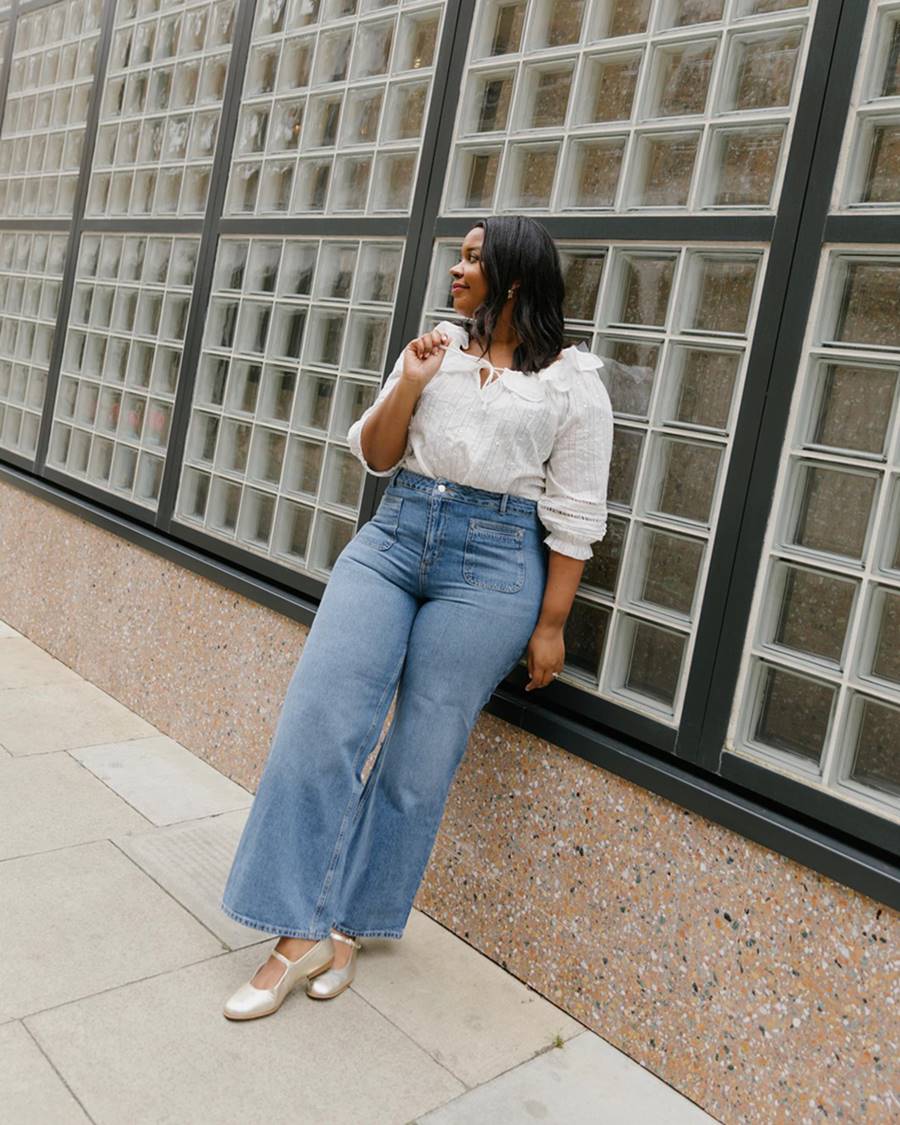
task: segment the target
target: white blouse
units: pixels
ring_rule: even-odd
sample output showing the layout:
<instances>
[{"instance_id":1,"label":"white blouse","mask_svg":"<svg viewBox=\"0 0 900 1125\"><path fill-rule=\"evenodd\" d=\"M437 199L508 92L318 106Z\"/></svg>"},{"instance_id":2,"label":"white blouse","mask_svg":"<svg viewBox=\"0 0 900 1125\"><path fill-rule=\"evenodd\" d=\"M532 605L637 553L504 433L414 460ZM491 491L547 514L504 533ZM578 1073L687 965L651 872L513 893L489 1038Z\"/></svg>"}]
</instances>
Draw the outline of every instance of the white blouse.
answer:
<instances>
[{"instance_id":1,"label":"white blouse","mask_svg":"<svg viewBox=\"0 0 900 1125\"><path fill-rule=\"evenodd\" d=\"M550 533L542 541L553 551L583 560L592 558L592 544L605 536L607 515L606 499L613 430L613 416L609 396L599 373L604 360L575 345L563 349L561 357L534 375L511 369L495 370L487 360L460 351L470 342L467 331L459 325L443 320L434 327L447 333L451 340L439 368L420 395L410 421L406 451L394 467L376 472L367 464L361 449L361 431L367 418L398 382L402 368L403 352L373 403L351 427L346 435L351 450L373 476L391 476L400 466L432 478L441 477L464 485L536 499L539 520ZM481 388L480 372L487 369L489 381Z\"/></svg>"}]
</instances>

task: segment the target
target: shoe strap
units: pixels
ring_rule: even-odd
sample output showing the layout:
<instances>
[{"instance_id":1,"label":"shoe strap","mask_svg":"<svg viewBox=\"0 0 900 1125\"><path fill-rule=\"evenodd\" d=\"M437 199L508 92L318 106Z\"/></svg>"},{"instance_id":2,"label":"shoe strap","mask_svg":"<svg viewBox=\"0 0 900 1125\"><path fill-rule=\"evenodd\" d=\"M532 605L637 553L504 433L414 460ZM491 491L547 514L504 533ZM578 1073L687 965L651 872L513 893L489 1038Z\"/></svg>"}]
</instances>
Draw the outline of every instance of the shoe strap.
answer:
<instances>
[{"instance_id":1,"label":"shoe strap","mask_svg":"<svg viewBox=\"0 0 900 1125\"><path fill-rule=\"evenodd\" d=\"M332 939L339 940L356 948L356 949L360 949L361 945L354 937L341 934L331 929L330 935Z\"/></svg>"}]
</instances>

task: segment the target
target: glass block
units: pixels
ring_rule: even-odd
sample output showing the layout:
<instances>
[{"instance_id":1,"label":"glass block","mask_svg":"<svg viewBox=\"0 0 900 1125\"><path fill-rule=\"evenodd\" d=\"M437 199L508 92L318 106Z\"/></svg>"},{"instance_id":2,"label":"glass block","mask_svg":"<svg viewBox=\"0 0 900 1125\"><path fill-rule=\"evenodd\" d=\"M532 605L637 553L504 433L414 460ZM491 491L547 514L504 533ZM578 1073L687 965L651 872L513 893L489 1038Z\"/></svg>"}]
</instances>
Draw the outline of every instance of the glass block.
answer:
<instances>
[{"instance_id":1,"label":"glass block","mask_svg":"<svg viewBox=\"0 0 900 1125\"><path fill-rule=\"evenodd\" d=\"M568 62L562 64L527 66L522 73L522 87L519 102L519 129L560 128L565 125L574 70L574 64ZM494 128L504 128L504 125L494 125Z\"/></svg>"},{"instance_id":2,"label":"glass block","mask_svg":"<svg viewBox=\"0 0 900 1125\"><path fill-rule=\"evenodd\" d=\"M806 7L810 0L738 0L735 15L740 16L749 16L776 13Z\"/></svg>"},{"instance_id":3,"label":"glass block","mask_svg":"<svg viewBox=\"0 0 900 1125\"><path fill-rule=\"evenodd\" d=\"M723 15L725 4L724 0L665 0L662 6L657 26L668 28L680 27L720 20Z\"/></svg>"},{"instance_id":4,"label":"glass block","mask_svg":"<svg viewBox=\"0 0 900 1125\"><path fill-rule=\"evenodd\" d=\"M624 689L670 709L674 704L684 656L686 636L641 619L624 615L620 621L617 648L618 673L614 682L614 688Z\"/></svg>"},{"instance_id":5,"label":"glass block","mask_svg":"<svg viewBox=\"0 0 900 1125\"><path fill-rule=\"evenodd\" d=\"M565 667L591 679L596 684L609 630L611 612L608 607L591 603L576 596L564 627Z\"/></svg>"},{"instance_id":6,"label":"glass block","mask_svg":"<svg viewBox=\"0 0 900 1125\"><path fill-rule=\"evenodd\" d=\"M384 98L384 85L348 90L342 125L342 145L367 144L374 144L377 138Z\"/></svg>"},{"instance_id":7,"label":"glass block","mask_svg":"<svg viewBox=\"0 0 900 1125\"><path fill-rule=\"evenodd\" d=\"M502 131L507 128L515 81L515 70L480 72L472 76L467 93L467 104L463 130L468 133L478 133Z\"/></svg>"},{"instance_id":8,"label":"glass block","mask_svg":"<svg viewBox=\"0 0 900 1125\"><path fill-rule=\"evenodd\" d=\"M628 531L628 521L610 515L607 522L607 530L603 539L594 545L592 558L586 562L582 580L582 585L595 588L611 596L615 594L620 572L620 567Z\"/></svg>"},{"instance_id":9,"label":"glass block","mask_svg":"<svg viewBox=\"0 0 900 1125\"><path fill-rule=\"evenodd\" d=\"M640 530L637 570L634 581L633 594L634 600L687 618L691 616L704 549L703 541L644 526Z\"/></svg>"},{"instance_id":10,"label":"glass block","mask_svg":"<svg viewBox=\"0 0 900 1125\"><path fill-rule=\"evenodd\" d=\"M721 461L722 452L721 447L661 436L657 439L655 468L647 499L648 509L679 519L706 525L710 523Z\"/></svg>"},{"instance_id":11,"label":"glass block","mask_svg":"<svg viewBox=\"0 0 900 1125\"><path fill-rule=\"evenodd\" d=\"M329 242L324 245L316 274L315 297L320 298L348 300L351 293L354 273L357 263L359 248L358 242L348 243Z\"/></svg>"},{"instance_id":12,"label":"glass block","mask_svg":"<svg viewBox=\"0 0 900 1125\"><path fill-rule=\"evenodd\" d=\"M608 499L611 504L617 504L624 507L630 507L633 499L634 486L644 441L644 435L641 431L616 427L613 442L608 488Z\"/></svg>"},{"instance_id":13,"label":"glass block","mask_svg":"<svg viewBox=\"0 0 900 1125\"><path fill-rule=\"evenodd\" d=\"M896 203L900 198L900 121L881 121L872 123L867 132L868 157L865 175L859 200L868 203Z\"/></svg>"},{"instance_id":14,"label":"glass block","mask_svg":"<svg viewBox=\"0 0 900 1125\"><path fill-rule=\"evenodd\" d=\"M567 208L613 208L615 202L626 142L624 136L592 140L574 141L568 146L566 177L562 207Z\"/></svg>"},{"instance_id":15,"label":"glass block","mask_svg":"<svg viewBox=\"0 0 900 1125\"><path fill-rule=\"evenodd\" d=\"M701 40L696 42L683 43L657 48L653 58L651 82L647 105L647 117L681 116L704 113L710 80L719 40Z\"/></svg>"},{"instance_id":16,"label":"glass block","mask_svg":"<svg viewBox=\"0 0 900 1125\"><path fill-rule=\"evenodd\" d=\"M609 394L614 414L647 417L660 351L658 343L618 338L606 338L601 345L601 353L604 357L604 367L599 371Z\"/></svg>"},{"instance_id":17,"label":"glass block","mask_svg":"<svg viewBox=\"0 0 900 1125\"><path fill-rule=\"evenodd\" d=\"M652 0L598 0L595 15L595 24L592 39L614 38L627 35L641 34L647 30Z\"/></svg>"},{"instance_id":18,"label":"glass block","mask_svg":"<svg viewBox=\"0 0 900 1125\"><path fill-rule=\"evenodd\" d=\"M584 0L536 0L532 17L530 37L531 50L578 43L580 36L582 22L586 5Z\"/></svg>"},{"instance_id":19,"label":"glass block","mask_svg":"<svg viewBox=\"0 0 900 1125\"><path fill-rule=\"evenodd\" d=\"M576 319L593 321L606 254L587 252L573 252L562 249L559 254L565 289L563 313L567 320Z\"/></svg>"},{"instance_id":20,"label":"glass block","mask_svg":"<svg viewBox=\"0 0 900 1125\"><path fill-rule=\"evenodd\" d=\"M480 20L477 40L474 53L476 57L503 55L520 51L526 8L525 0L488 0L480 6Z\"/></svg>"},{"instance_id":21,"label":"glass block","mask_svg":"<svg viewBox=\"0 0 900 1125\"><path fill-rule=\"evenodd\" d=\"M548 208L559 158L560 146L557 142L539 145L515 144L510 146L506 176L506 187L510 208Z\"/></svg>"},{"instance_id":22,"label":"glass block","mask_svg":"<svg viewBox=\"0 0 900 1125\"><path fill-rule=\"evenodd\" d=\"M896 748L900 741L900 708L885 702L862 696L856 696L854 710L855 735L853 743L853 757L849 777L856 781L894 797L900 792L900 772Z\"/></svg>"},{"instance_id":23,"label":"glass block","mask_svg":"<svg viewBox=\"0 0 900 1125\"><path fill-rule=\"evenodd\" d=\"M409 211L417 161L417 153L413 151L407 152L381 151L377 154L375 165L370 203L370 210L374 212L395 211Z\"/></svg>"},{"instance_id":24,"label":"glass block","mask_svg":"<svg viewBox=\"0 0 900 1125\"><path fill-rule=\"evenodd\" d=\"M449 202L450 208L483 209L492 209L500 161L501 148L494 149L469 149L457 151L457 160Z\"/></svg>"},{"instance_id":25,"label":"glass block","mask_svg":"<svg viewBox=\"0 0 900 1125\"><path fill-rule=\"evenodd\" d=\"M324 448L321 442L296 437L291 439L285 468L284 489L292 493L305 494L313 498L317 494L322 471Z\"/></svg>"},{"instance_id":26,"label":"glass block","mask_svg":"<svg viewBox=\"0 0 900 1125\"><path fill-rule=\"evenodd\" d=\"M898 373L897 368L884 368L820 361L813 372L813 393L806 439L809 444L857 453L883 456L895 402Z\"/></svg>"},{"instance_id":27,"label":"glass block","mask_svg":"<svg viewBox=\"0 0 900 1125\"><path fill-rule=\"evenodd\" d=\"M688 200L700 134L696 133L644 134L638 140L637 158L633 172L632 201L634 206L651 207L665 207L686 206Z\"/></svg>"},{"instance_id":28,"label":"glass block","mask_svg":"<svg viewBox=\"0 0 900 1125\"><path fill-rule=\"evenodd\" d=\"M676 261L675 255L656 256L637 254L623 254L619 260L618 285L615 294L615 302L610 320L624 324L663 327L666 321Z\"/></svg>"},{"instance_id":29,"label":"glass block","mask_svg":"<svg viewBox=\"0 0 900 1125\"><path fill-rule=\"evenodd\" d=\"M391 303L394 298L395 288L401 265L401 251L395 246L368 243L363 245L357 272L357 288L355 298L358 301Z\"/></svg>"},{"instance_id":30,"label":"glass block","mask_svg":"<svg viewBox=\"0 0 900 1125\"><path fill-rule=\"evenodd\" d=\"M399 32L393 67L394 71L420 70L432 67L435 63L440 15L435 9L406 13L400 18Z\"/></svg>"},{"instance_id":31,"label":"glass block","mask_svg":"<svg viewBox=\"0 0 900 1125\"><path fill-rule=\"evenodd\" d=\"M740 353L679 345L670 350L667 384L670 392L665 413L665 420L680 426L695 426L723 431L727 430L741 359Z\"/></svg>"},{"instance_id":32,"label":"glass block","mask_svg":"<svg viewBox=\"0 0 900 1125\"><path fill-rule=\"evenodd\" d=\"M838 667L842 664L845 641L858 583L840 577L806 568L779 564L769 589L771 603L769 640L774 644L804 655L824 660Z\"/></svg>"},{"instance_id":33,"label":"glass block","mask_svg":"<svg viewBox=\"0 0 900 1125\"><path fill-rule=\"evenodd\" d=\"M714 129L709 146L703 182L706 186L705 202L711 205L725 207L766 207L771 205L784 136L784 127L779 125L736 129Z\"/></svg>"},{"instance_id":34,"label":"glass block","mask_svg":"<svg viewBox=\"0 0 900 1125\"><path fill-rule=\"evenodd\" d=\"M584 61L584 71L574 113L574 123L579 124L625 121L631 117L633 103L643 51L637 50L586 57Z\"/></svg>"},{"instance_id":35,"label":"glass block","mask_svg":"<svg viewBox=\"0 0 900 1125\"><path fill-rule=\"evenodd\" d=\"M885 681L895 688L900 686L900 591L877 586L872 597L868 617L867 655L864 659L862 673Z\"/></svg>"},{"instance_id":36,"label":"glass block","mask_svg":"<svg viewBox=\"0 0 900 1125\"><path fill-rule=\"evenodd\" d=\"M752 737L763 745L796 755L814 764L819 764L828 734L837 690L832 685L793 673L785 669L766 664L759 666L757 711Z\"/></svg>"},{"instance_id":37,"label":"glass block","mask_svg":"<svg viewBox=\"0 0 900 1125\"><path fill-rule=\"evenodd\" d=\"M726 76L723 83L721 109L742 112L786 106L790 104L803 33L802 28L794 27L735 37L730 44Z\"/></svg>"},{"instance_id":38,"label":"glass block","mask_svg":"<svg viewBox=\"0 0 900 1125\"><path fill-rule=\"evenodd\" d=\"M862 559L866 547L871 509L879 479L873 474L835 468L825 464L801 463L794 476L794 493L788 525L787 542L806 549L858 560Z\"/></svg>"},{"instance_id":39,"label":"glass block","mask_svg":"<svg viewBox=\"0 0 900 1125\"><path fill-rule=\"evenodd\" d=\"M684 299L685 330L738 335L746 334L752 303L759 262L758 258L733 258L716 255L692 254L689 259L688 292Z\"/></svg>"},{"instance_id":40,"label":"glass block","mask_svg":"<svg viewBox=\"0 0 900 1125\"><path fill-rule=\"evenodd\" d=\"M357 26L356 33L356 47L353 54L351 76L360 80L387 74L389 70L395 30L395 18L386 20L368 21Z\"/></svg>"},{"instance_id":41,"label":"glass block","mask_svg":"<svg viewBox=\"0 0 900 1125\"><path fill-rule=\"evenodd\" d=\"M841 261L840 288L832 315L833 339L842 342L879 347L900 348L900 323L896 315L896 296L900 279L900 262L871 260L873 261L849 260Z\"/></svg>"}]
</instances>

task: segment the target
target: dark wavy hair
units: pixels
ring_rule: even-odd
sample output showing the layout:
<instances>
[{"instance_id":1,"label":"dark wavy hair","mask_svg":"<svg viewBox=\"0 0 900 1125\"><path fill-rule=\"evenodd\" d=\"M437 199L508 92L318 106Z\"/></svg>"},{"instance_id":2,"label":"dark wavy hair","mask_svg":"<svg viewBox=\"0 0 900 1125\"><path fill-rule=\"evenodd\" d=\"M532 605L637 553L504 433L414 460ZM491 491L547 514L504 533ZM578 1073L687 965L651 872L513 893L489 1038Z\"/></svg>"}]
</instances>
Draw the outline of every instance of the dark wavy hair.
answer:
<instances>
[{"instance_id":1,"label":"dark wavy hair","mask_svg":"<svg viewBox=\"0 0 900 1125\"><path fill-rule=\"evenodd\" d=\"M484 342L484 355L490 347L493 332L508 298L506 294L514 281L519 282L512 308L512 326L520 340L513 357L514 369L527 373L538 372L556 359L563 345L564 335L563 307L565 287L557 246L544 226L528 216L514 215L487 216L472 225L485 229L479 257L488 283L488 296L463 323L470 336Z\"/></svg>"}]
</instances>

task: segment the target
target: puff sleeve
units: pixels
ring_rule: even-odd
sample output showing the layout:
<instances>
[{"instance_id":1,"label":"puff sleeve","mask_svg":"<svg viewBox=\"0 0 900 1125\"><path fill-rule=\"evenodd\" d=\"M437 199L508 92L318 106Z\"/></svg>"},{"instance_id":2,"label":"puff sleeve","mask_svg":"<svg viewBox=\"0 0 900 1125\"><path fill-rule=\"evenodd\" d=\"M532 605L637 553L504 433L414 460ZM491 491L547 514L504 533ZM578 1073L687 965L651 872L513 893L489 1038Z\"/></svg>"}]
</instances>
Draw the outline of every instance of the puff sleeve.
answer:
<instances>
[{"instance_id":1,"label":"puff sleeve","mask_svg":"<svg viewBox=\"0 0 900 1125\"><path fill-rule=\"evenodd\" d=\"M393 368L374 401L350 427L347 434L347 440L350 450L363 465L368 473L375 476L389 476L400 466L410 452L411 446L408 436L406 449L401 457L391 468L381 471L374 470L366 461L361 446L361 434L364 423L367 419L390 392L399 380L402 368L403 352L401 352L396 361Z\"/></svg>"},{"instance_id":2,"label":"puff sleeve","mask_svg":"<svg viewBox=\"0 0 900 1125\"><path fill-rule=\"evenodd\" d=\"M608 393L599 373L604 361L589 353L577 349L572 367L565 375L567 405L554 441L550 456L545 464L545 491L536 504L539 518L549 533L543 541L551 550L585 561L593 557L592 544L605 537L607 517L607 491L613 434L613 413Z\"/></svg>"}]
</instances>

